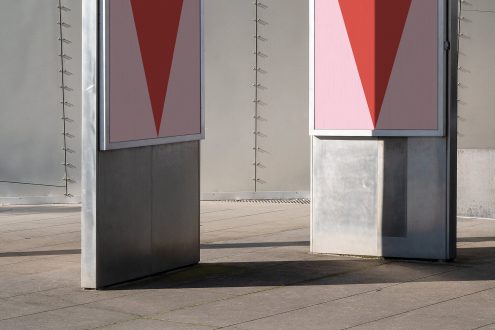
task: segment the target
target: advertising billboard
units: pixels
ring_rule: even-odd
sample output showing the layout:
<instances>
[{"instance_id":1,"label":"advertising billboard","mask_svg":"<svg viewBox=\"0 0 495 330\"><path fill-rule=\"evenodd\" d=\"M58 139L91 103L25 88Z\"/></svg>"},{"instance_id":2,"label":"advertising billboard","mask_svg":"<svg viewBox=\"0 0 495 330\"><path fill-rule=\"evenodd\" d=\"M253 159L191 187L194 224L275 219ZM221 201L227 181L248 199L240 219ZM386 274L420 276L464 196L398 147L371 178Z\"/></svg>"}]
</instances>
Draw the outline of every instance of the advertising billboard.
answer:
<instances>
[{"instance_id":1,"label":"advertising billboard","mask_svg":"<svg viewBox=\"0 0 495 330\"><path fill-rule=\"evenodd\" d=\"M100 0L100 149L105 150L198 140L203 137L202 66L202 0Z\"/></svg>"},{"instance_id":2,"label":"advertising billboard","mask_svg":"<svg viewBox=\"0 0 495 330\"><path fill-rule=\"evenodd\" d=\"M313 135L328 136L441 136L445 134L446 68L446 17L444 0L311 0L310 35L311 43L310 86L311 94L310 112L311 116L310 130Z\"/></svg>"}]
</instances>

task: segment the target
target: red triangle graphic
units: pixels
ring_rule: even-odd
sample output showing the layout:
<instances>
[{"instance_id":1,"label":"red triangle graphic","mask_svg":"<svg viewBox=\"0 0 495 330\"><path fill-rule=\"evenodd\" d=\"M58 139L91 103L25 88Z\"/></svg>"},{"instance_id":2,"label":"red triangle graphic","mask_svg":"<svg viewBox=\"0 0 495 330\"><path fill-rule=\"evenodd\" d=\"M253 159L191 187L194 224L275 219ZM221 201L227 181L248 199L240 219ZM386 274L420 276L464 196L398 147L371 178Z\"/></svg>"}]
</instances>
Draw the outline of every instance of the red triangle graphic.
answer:
<instances>
[{"instance_id":1,"label":"red triangle graphic","mask_svg":"<svg viewBox=\"0 0 495 330\"><path fill-rule=\"evenodd\" d=\"M412 0L339 0L340 7L342 12L348 35L351 44L363 87L367 100L371 117L375 128L377 123L402 36Z\"/></svg>"},{"instance_id":2,"label":"red triangle graphic","mask_svg":"<svg viewBox=\"0 0 495 330\"><path fill-rule=\"evenodd\" d=\"M173 59L175 47L180 21L183 3L184 0L131 0L133 15L140 46L142 60L144 67L157 135L159 135L164 106Z\"/></svg>"}]
</instances>

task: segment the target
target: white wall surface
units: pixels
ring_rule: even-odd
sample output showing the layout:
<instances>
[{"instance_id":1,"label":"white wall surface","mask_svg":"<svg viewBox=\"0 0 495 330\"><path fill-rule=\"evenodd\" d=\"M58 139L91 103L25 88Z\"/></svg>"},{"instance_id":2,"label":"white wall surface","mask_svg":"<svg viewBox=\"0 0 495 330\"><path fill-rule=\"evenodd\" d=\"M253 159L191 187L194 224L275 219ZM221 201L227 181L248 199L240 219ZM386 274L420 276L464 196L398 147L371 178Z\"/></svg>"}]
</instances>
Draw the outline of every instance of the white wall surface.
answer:
<instances>
[{"instance_id":1,"label":"white wall surface","mask_svg":"<svg viewBox=\"0 0 495 330\"><path fill-rule=\"evenodd\" d=\"M495 218L495 71L495 0L468 0L462 2L462 10L460 16L460 34L459 79L459 141L458 164L458 212L460 216Z\"/></svg>"},{"instance_id":2,"label":"white wall surface","mask_svg":"<svg viewBox=\"0 0 495 330\"><path fill-rule=\"evenodd\" d=\"M459 89L459 149L495 148L495 32L495 0L469 0L462 2L462 8L460 24Z\"/></svg>"},{"instance_id":3,"label":"white wall surface","mask_svg":"<svg viewBox=\"0 0 495 330\"><path fill-rule=\"evenodd\" d=\"M308 196L310 182L310 142L308 130L308 9L308 2L300 0L281 0L259 1L258 6L253 6L253 0L206 0L205 4L206 90L206 139L202 144L202 196L207 199L252 197L259 198L301 197Z\"/></svg>"},{"instance_id":4,"label":"white wall surface","mask_svg":"<svg viewBox=\"0 0 495 330\"><path fill-rule=\"evenodd\" d=\"M64 199L65 189L65 163L63 127L61 80L60 38L58 0L2 0L0 4L0 193L0 203L14 203L76 201L80 190L80 64L81 2L77 0L63 0L62 4L72 10L63 12L63 21L70 25L63 28L63 36L71 42L64 43L63 50L71 58L64 61L65 69L70 71L73 75L65 75L65 83L72 89L66 92L66 100L75 106L68 108L66 115L72 121L66 121L67 132L71 134L66 140L72 152L68 154L69 176L73 181L69 186L69 193L76 197L68 199Z\"/></svg>"}]
</instances>

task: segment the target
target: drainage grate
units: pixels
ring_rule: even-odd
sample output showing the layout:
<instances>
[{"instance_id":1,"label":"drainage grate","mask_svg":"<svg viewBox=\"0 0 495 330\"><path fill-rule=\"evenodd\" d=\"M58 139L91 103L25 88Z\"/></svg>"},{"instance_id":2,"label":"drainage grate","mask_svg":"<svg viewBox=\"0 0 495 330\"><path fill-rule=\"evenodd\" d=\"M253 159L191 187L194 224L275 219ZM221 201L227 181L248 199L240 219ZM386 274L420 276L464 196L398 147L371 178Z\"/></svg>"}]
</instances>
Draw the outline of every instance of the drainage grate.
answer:
<instances>
[{"instance_id":1,"label":"drainage grate","mask_svg":"<svg viewBox=\"0 0 495 330\"><path fill-rule=\"evenodd\" d=\"M306 205L310 204L310 199L300 198L302 199L247 199L231 200L227 200L221 201L219 202L234 203L246 203L267 204L306 204Z\"/></svg>"}]
</instances>

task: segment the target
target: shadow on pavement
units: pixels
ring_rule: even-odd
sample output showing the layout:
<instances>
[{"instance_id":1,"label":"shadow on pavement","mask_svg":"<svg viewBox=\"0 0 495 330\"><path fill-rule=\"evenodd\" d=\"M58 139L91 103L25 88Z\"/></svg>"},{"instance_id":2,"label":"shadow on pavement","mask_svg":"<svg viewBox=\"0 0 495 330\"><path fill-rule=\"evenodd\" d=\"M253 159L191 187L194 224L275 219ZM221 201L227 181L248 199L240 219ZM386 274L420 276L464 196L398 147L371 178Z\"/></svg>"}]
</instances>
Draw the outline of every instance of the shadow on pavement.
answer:
<instances>
[{"instance_id":1,"label":"shadow on pavement","mask_svg":"<svg viewBox=\"0 0 495 330\"><path fill-rule=\"evenodd\" d=\"M59 250L41 251L37 251L15 252L0 252L0 258L5 257L15 257L36 256L43 256L64 255L70 255L81 254L81 250L79 249L75 249L71 250Z\"/></svg>"},{"instance_id":2,"label":"shadow on pavement","mask_svg":"<svg viewBox=\"0 0 495 330\"><path fill-rule=\"evenodd\" d=\"M278 247L301 246L310 246L310 241L297 241L295 242L267 242L245 243L224 243L216 244L218 243L206 244L201 244L201 249L219 249L238 248L242 248L265 247Z\"/></svg>"},{"instance_id":3,"label":"shadow on pavement","mask_svg":"<svg viewBox=\"0 0 495 330\"><path fill-rule=\"evenodd\" d=\"M297 286L359 284L390 284L406 282L470 281L488 281L495 280L495 248L461 248L459 250L459 261L453 262L437 262L419 261L411 262L398 260L364 259L345 257L335 257L331 260L270 261L201 263L195 266L131 283L121 285L108 289L117 290L167 289L188 288L255 287Z\"/></svg>"}]
</instances>

